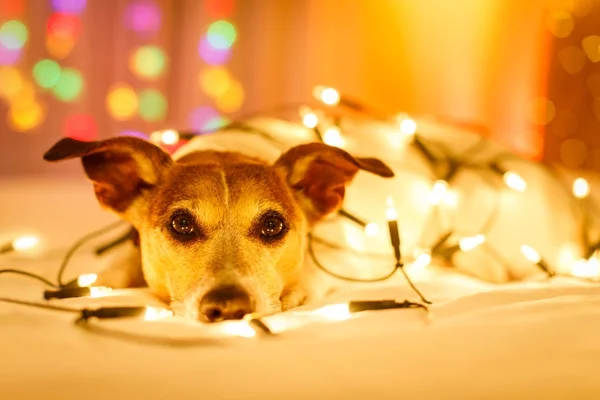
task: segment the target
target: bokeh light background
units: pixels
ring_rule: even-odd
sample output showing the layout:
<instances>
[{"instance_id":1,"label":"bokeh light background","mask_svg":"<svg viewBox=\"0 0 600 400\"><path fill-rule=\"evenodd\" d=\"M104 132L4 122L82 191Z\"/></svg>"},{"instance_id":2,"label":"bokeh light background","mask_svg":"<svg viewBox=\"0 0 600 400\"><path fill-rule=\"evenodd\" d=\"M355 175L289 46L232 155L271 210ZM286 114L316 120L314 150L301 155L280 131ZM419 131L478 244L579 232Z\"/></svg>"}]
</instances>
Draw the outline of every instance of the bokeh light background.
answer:
<instances>
[{"instance_id":1,"label":"bokeh light background","mask_svg":"<svg viewBox=\"0 0 600 400\"><path fill-rule=\"evenodd\" d=\"M313 85L328 84L385 112L406 112L416 115L430 115L474 127L525 156L560 163L570 167L600 169L600 141L597 132L600 127L600 0L456 0L353 0L0 0L0 175L51 174L80 174L79 164L64 163L49 167L40 156L63 135L88 140L118 135L145 137L154 130L171 128L208 132L239 116L310 99Z\"/></svg>"}]
</instances>

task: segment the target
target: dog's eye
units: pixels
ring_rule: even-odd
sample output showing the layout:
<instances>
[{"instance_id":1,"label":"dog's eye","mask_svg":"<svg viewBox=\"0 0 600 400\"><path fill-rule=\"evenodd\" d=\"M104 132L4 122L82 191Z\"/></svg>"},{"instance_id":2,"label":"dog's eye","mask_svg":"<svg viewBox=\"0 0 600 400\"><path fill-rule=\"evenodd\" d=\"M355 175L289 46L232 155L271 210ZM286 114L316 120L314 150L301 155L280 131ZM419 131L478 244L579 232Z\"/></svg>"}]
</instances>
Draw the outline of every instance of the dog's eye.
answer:
<instances>
[{"instance_id":1,"label":"dog's eye","mask_svg":"<svg viewBox=\"0 0 600 400\"><path fill-rule=\"evenodd\" d=\"M269 237L274 237L282 233L285 227L283 220L281 218L274 216L268 216L263 219L262 224L261 235Z\"/></svg>"},{"instance_id":2,"label":"dog's eye","mask_svg":"<svg viewBox=\"0 0 600 400\"><path fill-rule=\"evenodd\" d=\"M171 228L175 233L183 235L190 235L196 233L196 228L192 217L188 215L184 214L180 214L173 217L171 221Z\"/></svg>"}]
</instances>

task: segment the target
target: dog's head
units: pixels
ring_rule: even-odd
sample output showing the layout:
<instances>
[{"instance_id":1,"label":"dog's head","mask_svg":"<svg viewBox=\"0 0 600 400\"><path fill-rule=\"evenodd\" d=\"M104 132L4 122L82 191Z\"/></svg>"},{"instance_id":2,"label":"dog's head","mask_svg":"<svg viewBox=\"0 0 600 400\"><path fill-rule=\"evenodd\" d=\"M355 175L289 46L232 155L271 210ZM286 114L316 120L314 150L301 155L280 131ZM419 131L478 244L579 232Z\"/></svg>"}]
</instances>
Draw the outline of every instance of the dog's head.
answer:
<instances>
[{"instance_id":1,"label":"dog's head","mask_svg":"<svg viewBox=\"0 0 600 400\"><path fill-rule=\"evenodd\" d=\"M45 154L45 160L54 161L80 157L86 173L93 183L96 195L101 205L115 212L134 226L139 232L144 277L148 285L158 296L189 316L207 321L240 318L249 312L272 313L286 307L295 306L284 300L299 286L306 234L311 226L340 208L344 197L345 187L360 169L385 177L393 177L393 172L378 159L353 157L343 150L320 143L305 144L290 149L272 164L236 153L208 151L195 152L174 160L160 148L146 141L128 137L118 137L96 142L83 142L68 138L62 139Z\"/></svg>"}]
</instances>

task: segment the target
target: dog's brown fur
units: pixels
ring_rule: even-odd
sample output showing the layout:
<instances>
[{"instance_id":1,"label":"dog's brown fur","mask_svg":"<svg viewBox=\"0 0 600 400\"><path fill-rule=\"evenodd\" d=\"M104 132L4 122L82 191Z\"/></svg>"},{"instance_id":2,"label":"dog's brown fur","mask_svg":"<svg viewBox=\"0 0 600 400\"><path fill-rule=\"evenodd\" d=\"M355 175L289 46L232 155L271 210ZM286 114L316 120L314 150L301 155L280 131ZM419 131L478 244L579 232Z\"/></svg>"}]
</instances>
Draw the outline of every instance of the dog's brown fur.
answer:
<instances>
[{"instance_id":1,"label":"dog's brown fur","mask_svg":"<svg viewBox=\"0 0 600 400\"><path fill-rule=\"evenodd\" d=\"M167 153L150 143L134 138L120 137L97 142L82 142L67 138L60 141L44 155L48 162L81 157L85 172L92 181L100 204L131 223L139 231L141 260L144 279L156 295L187 316L207 320L198 306L210 291L223 287L235 287L248 294L251 305L247 311L270 313L301 305L305 298L305 290L302 286L303 257L307 232L313 225L341 207L346 187L360 169L385 177L393 176L392 171L379 160L370 158L354 158L343 150L318 143L296 146L285 153L272 165L258 159L231 152L203 151L188 154L175 161ZM199 235L192 240L182 238L171 231L172 220L177 213L184 213L192 218ZM263 235L265 215L281 216L287 233L274 239ZM136 273L124 274L132 277L121 284L130 286Z\"/></svg>"}]
</instances>

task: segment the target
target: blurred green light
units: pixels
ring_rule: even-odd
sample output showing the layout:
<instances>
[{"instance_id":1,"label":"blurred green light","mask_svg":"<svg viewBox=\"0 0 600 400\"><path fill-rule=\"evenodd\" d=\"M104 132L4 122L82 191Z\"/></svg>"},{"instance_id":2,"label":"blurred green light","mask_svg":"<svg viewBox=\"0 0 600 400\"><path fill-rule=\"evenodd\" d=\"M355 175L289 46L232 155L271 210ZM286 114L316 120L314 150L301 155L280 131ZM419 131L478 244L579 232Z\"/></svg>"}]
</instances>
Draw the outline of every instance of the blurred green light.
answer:
<instances>
[{"instance_id":1,"label":"blurred green light","mask_svg":"<svg viewBox=\"0 0 600 400\"><path fill-rule=\"evenodd\" d=\"M38 62L34 65L33 70L33 76L37 84L42 88L49 89L55 86L59 79L61 74L61 68L58 63L52 60L46 59Z\"/></svg>"},{"instance_id":2,"label":"blurred green light","mask_svg":"<svg viewBox=\"0 0 600 400\"><path fill-rule=\"evenodd\" d=\"M221 116L217 116L210 119L202 126L202 131L205 132L209 132L223 127L227 125L231 122L229 119Z\"/></svg>"},{"instance_id":3,"label":"blurred green light","mask_svg":"<svg viewBox=\"0 0 600 400\"><path fill-rule=\"evenodd\" d=\"M134 73L144 78L154 78L160 75L164 70L166 63L166 58L164 53L158 46L142 46L133 55L130 66Z\"/></svg>"},{"instance_id":4,"label":"blurred green light","mask_svg":"<svg viewBox=\"0 0 600 400\"><path fill-rule=\"evenodd\" d=\"M21 22L16 20L11 20L6 22L0 26L0 44L7 49L19 49L24 45L28 38L28 30L26 26Z\"/></svg>"},{"instance_id":5,"label":"blurred green light","mask_svg":"<svg viewBox=\"0 0 600 400\"><path fill-rule=\"evenodd\" d=\"M142 119L151 122L162 120L166 116L167 108L167 101L160 91L153 89L145 89L140 92L138 97L139 101L139 112Z\"/></svg>"},{"instance_id":6,"label":"blurred green light","mask_svg":"<svg viewBox=\"0 0 600 400\"><path fill-rule=\"evenodd\" d=\"M84 81L79 71L72 68L64 68L58 80L53 88L53 93L57 99L66 102L72 101L78 98L83 89Z\"/></svg>"},{"instance_id":7,"label":"blurred green light","mask_svg":"<svg viewBox=\"0 0 600 400\"><path fill-rule=\"evenodd\" d=\"M229 22L224 20L219 20L214 22L209 26L207 36L208 41L214 48L219 49L227 49L232 46L236 39L237 34L235 26Z\"/></svg>"}]
</instances>

